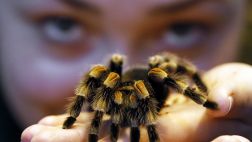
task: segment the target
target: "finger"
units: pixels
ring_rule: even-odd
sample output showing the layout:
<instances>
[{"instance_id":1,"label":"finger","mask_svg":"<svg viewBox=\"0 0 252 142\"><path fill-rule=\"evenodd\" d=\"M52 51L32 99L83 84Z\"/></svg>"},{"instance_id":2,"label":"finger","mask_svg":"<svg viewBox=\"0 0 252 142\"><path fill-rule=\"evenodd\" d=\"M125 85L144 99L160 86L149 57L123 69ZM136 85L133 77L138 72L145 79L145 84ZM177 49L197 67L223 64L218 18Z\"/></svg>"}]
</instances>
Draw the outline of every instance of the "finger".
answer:
<instances>
[{"instance_id":1,"label":"finger","mask_svg":"<svg viewBox=\"0 0 252 142\"><path fill-rule=\"evenodd\" d=\"M50 126L57 126L62 125L64 121L65 121L68 116L68 114L64 114L60 115L54 115L45 117L38 122L38 124ZM76 123L82 123L89 122L92 118L93 114L91 113L84 112L80 114L76 121Z\"/></svg>"},{"instance_id":2,"label":"finger","mask_svg":"<svg viewBox=\"0 0 252 142\"><path fill-rule=\"evenodd\" d=\"M225 116L230 112L231 108L233 105L233 99L234 99L232 95L232 87L227 84L221 84L219 83L211 89L209 93L209 97L208 99L212 101L217 103L218 105L218 109L216 110L208 110L208 114L209 114L215 117L221 117Z\"/></svg>"},{"instance_id":3,"label":"finger","mask_svg":"<svg viewBox=\"0 0 252 142\"><path fill-rule=\"evenodd\" d=\"M158 118L157 127L156 126L160 139L160 141L169 141L176 142L187 141L189 142L198 140L192 139L197 135L195 131L196 131L198 125L199 125L202 118L204 114L204 110L201 106L195 105L190 106L186 105L181 105L179 106L173 106L173 110L174 108L176 110L161 116ZM147 132L142 131L141 134L142 137L145 137L146 141L148 140L147 133ZM164 111L166 110L161 110Z\"/></svg>"},{"instance_id":4,"label":"finger","mask_svg":"<svg viewBox=\"0 0 252 142\"><path fill-rule=\"evenodd\" d=\"M249 140L241 136L235 135L231 136L225 135L226 136L221 136L213 140L212 142L251 142Z\"/></svg>"},{"instance_id":5,"label":"finger","mask_svg":"<svg viewBox=\"0 0 252 142\"><path fill-rule=\"evenodd\" d=\"M236 63L234 64L228 64L217 67L208 72L205 76L204 79L210 89L209 95L209 99L217 102L219 106L219 110L215 111L210 111L210 115L211 114L218 117L222 116L226 116L230 118L238 118L244 119L244 118L251 109L252 101L252 86L251 88L252 80L252 67L248 65Z\"/></svg>"},{"instance_id":6,"label":"finger","mask_svg":"<svg viewBox=\"0 0 252 142\"><path fill-rule=\"evenodd\" d=\"M87 129L85 129L85 126L80 125L76 126L72 129L67 129L69 130L62 129L59 127L44 126L44 125L37 124L32 126L31 126L24 131L21 136L21 141L24 142L47 142L81 142L86 141L87 133Z\"/></svg>"},{"instance_id":7,"label":"finger","mask_svg":"<svg viewBox=\"0 0 252 142\"><path fill-rule=\"evenodd\" d=\"M38 124L50 126L57 126L61 124L63 124L64 121L67 117L67 115L65 114L61 115L57 115L47 116L41 119L38 123Z\"/></svg>"},{"instance_id":8,"label":"finger","mask_svg":"<svg viewBox=\"0 0 252 142\"><path fill-rule=\"evenodd\" d=\"M30 142L34 135L38 133L42 130L41 127L42 126L37 125L33 125L25 129L21 135L21 142Z\"/></svg>"},{"instance_id":9,"label":"finger","mask_svg":"<svg viewBox=\"0 0 252 142\"><path fill-rule=\"evenodd\" d=\"M182 106L174 106L175 111L169 113L165 115L159 116L157 124L157 130L160 137L160 141L168 141L177 142L186 141L190 142L195 141L210 141L220 135L229 134L237 134L242 135L248 138L251 138L252 126L245 124L238 120L224 119L219 119L208 117L205 113L206 110L202 107L196 104L191 105L185 105L182 110ZM143 137L147 137L147 133L145 133ZM177 109L175 107L181 107Z\"/></svg>"}]
</instances>

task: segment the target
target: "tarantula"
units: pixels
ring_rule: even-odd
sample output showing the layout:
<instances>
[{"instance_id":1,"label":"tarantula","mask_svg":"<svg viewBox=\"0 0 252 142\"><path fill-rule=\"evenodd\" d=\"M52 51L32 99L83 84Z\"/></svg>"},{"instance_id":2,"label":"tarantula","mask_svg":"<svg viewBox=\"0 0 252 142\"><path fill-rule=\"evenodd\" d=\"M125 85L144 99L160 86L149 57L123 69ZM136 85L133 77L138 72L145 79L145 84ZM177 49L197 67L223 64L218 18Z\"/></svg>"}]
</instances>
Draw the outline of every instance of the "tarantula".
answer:
<instances>
[{"instance_id":1,"label":"tarantula","mask_svg":"<svg viewBox=\"0 0 252 142\"><path fill-rule=\"evenodd\" d=\"M160 111L164 107L165 102L169 95L169 90L172 89L188 97L197 103L209 109L217 109L217 103L207 100L208 91L194 65L193 65L187 61L169 53L163 53L149 58L149 67L145 69L141 68L134 68L122 74L123 59L122 55L114 54L110 60L109 66L97 65L91 68L91 69L83 78L78 85L75 91L76 96L75 96L68 109L70 115L64 122L63 129L69 128L73 125L81 111L83 104L86 103L89 108L88 110L95 113L94 117L92 120L88 138L88 142L94 142L98 141L98 135L102 119L105 114L110 116L111 122L110 133L110 138L113 142L117 141L119 133L119 129L123 127L130 127L130 137L131 142L138 142L140 138L140 126L145 126L147 130L149 139L150 142L155 142L159 141L159 137L155 127L155 123ZM191 82L184 81L184 75L191 79Z\"/></svg>"}]
</instances>

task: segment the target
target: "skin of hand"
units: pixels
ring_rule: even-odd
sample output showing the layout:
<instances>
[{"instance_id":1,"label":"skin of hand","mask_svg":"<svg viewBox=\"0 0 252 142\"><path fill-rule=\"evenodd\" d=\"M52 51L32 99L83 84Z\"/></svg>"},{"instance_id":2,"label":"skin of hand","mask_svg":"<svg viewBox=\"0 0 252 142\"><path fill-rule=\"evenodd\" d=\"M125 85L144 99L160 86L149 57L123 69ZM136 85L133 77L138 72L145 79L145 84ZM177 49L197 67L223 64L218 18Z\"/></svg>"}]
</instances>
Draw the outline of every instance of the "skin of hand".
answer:
<instances>
[{"instance_id":1,"label":"skin of hand","mask_svg":"<svg viewBox=\"0 0 252 142\"><path fill-rule=\"evenodd\" d=\"M202 141L225 142L225 141L234 142L238 141L245 142L249 142L248 139L252 139L251 133L252 133L251 109L252 105L252 67L248 65L239 63L231 63L218 66L205 73L204 78L203 78L209 88L209 99L218 103L219 109L215 111L207 110L191 101L185 101L182 103L176 103L171 106L166 108L161 111L156 125L161 141L167 141L178 142L185 141L189 142ZM62 124L67 115L51 116L46 117L37 123L25 129L21 137L21 142L41 142L39 141L48 142L83 142L87 140L88 133L88 129L92 115L88 113L81 113L72 129L62 129ZM109 141L109 122L105 121L100 131L100 141ZM129 141L129 129L121 130L119 141ZM141 129L141 141L148 141L147 133L145 129Z\"/></svg>"},{"instance_id":2,"label":"skin of hand","mask_svg":"<svg viewBox=\"0 0 252 142\"><path fill-rule=\"evenodd\" d=\"M251 142L249 140L243 137L236 135L223 135L225 136L221 136L213 140L212 142Z\"/></svg>"}]
</instances>

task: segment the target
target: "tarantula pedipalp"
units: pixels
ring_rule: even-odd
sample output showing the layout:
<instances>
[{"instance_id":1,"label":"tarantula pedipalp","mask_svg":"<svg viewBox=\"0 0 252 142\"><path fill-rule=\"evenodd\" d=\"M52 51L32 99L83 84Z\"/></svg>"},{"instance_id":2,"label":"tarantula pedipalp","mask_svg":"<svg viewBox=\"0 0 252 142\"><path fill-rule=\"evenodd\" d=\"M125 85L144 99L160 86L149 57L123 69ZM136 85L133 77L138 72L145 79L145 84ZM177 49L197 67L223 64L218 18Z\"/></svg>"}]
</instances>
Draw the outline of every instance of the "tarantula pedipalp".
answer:
<instances>
[{"instance_id":1,"label":"tarantula pedipalp","mask_svg":"<svg viewBox=\"0 0 252 142\"><path fill-rule=\"evenodd\" d=\"M131 142L138 142L140 138L140 131L139 126L145 126L147 130L150 142L155 142L159 141L159 137L155 127L155 125L158 115L164 104L169 94L169 89L173 89L188 97L197 103L211 109L217 109L216 103L207 100L207 88L201 79L195 67L190 63L171 54L166 53L164 54L156 55L149 58L149 69L144 69L134 68L122 75L122 69L123 59L121 55L113 55L111 59L108 67L101 65L94 66L84 77L80 82L75 91L76 95L68 110L70 114L65 121L63 125L64 129L69 128L73 125L81 111L84 102L88 105L91 111L95 113L93 120L92 118L88 141L90 142L94 142L98 141L98 136L100 127L104 114L109 115L111 120L110 137L113 142L117 141L119 133L120 127L130 127L130 137ZM189 83L183 81L183 75L189 76L194 83L196 87L192 88Z\"/></svg>"}]
</instances>

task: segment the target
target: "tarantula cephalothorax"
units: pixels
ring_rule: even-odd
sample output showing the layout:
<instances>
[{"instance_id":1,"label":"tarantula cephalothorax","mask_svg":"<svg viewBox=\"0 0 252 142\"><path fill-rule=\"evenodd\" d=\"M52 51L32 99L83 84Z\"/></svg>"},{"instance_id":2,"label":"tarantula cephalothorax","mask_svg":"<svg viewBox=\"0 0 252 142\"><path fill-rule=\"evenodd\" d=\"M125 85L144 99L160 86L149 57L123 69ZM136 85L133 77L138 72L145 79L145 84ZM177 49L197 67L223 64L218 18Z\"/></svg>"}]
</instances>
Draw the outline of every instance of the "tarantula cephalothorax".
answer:
<instances>
[{"instance_id":1,"label":"tarantula cephalothorax","mask_svg":"<svg viewBox=\"0 0 252 142\"><path fill-rule=\"evenodd\" d=\"M201 79L195 67L190 63L185 60L181 59L174 55L169 53L164 53L149 58L149 67L145 69L139 68L134 68L128 71L124 74L122 74L122 69L123 59L121 55L116 54L112 56L108 67L101 65L97 65L91 68L91 69L83 78L80 82L75 91L76 96L69 106L68 110L70 114L65 121L63 125L64 129L69 128L73 125L81 111L83 104L86 103L90 111L94 113L94 117L92 120L90 128L88 142L94 142L98 141L98 135L103 116L106 115L110 116L111 121L110 134L111 141L115 142L118 138L120 127L130 127L130 137L131 142L138 142L140 138L140 126L145 126L147 130L149 139L150 142L155 142L159 141L159 137L155 127L155 123L160 111L164 106L166 100L169 94L169 89L173 89L178 92L188 97L197 103L209 109L217 109L217 104L208 100L207 99L207 88ZM191 78L191 82L184 81L184 76ZM190 87L192 83L195 87Z\"/></svg>"}]
</instances>

